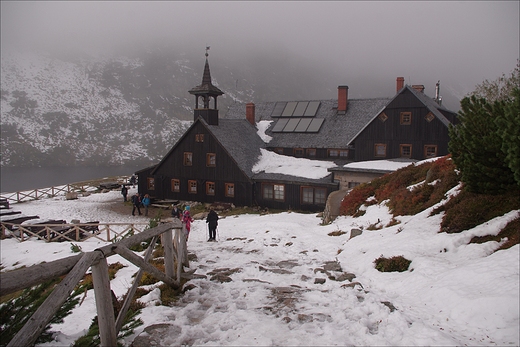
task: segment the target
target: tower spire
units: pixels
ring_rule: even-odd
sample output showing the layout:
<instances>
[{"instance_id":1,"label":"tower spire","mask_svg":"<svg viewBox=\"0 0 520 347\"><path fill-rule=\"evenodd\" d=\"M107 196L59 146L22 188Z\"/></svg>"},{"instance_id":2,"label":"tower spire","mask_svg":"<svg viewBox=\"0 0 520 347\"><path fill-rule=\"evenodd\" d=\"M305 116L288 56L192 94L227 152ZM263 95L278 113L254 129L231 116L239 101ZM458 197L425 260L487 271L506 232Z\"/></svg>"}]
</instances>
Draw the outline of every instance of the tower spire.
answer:
<instances>
[{"instance_id":1,"label":"tower spire","mask_svg":"<svg viewBox=\"0 0 520 347\"><path fill-rule=\"evenodd\" d=\"M194 115L194 122L200 115L210 124L218 125L218 120L217 97L225 93L212 84L209 64L208 59L210 46L206 46L205 58L205 64L201 84L189 90L189 94L195 95L196 101ZM212 97L214 101L214 106L212 110L210 107L210 100ZM199 98L202 99L203 108L199 108ZM205 113L201 111L206 110Z\"/></svg>"}]
</instances>

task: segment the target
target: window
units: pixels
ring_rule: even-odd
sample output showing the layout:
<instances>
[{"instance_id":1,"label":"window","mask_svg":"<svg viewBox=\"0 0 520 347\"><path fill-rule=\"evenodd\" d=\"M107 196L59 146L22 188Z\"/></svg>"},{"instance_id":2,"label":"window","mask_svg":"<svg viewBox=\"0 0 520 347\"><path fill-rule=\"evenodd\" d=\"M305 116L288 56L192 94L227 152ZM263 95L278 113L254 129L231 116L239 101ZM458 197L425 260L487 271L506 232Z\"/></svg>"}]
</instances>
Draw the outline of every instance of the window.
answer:
<instances>
[{"instance_id":1,"label":"window","mask_svg":"<svg viewBox=\"0 0 520 347\"><path fill-rule=\"evenodd\" d=\"M215 167L216 165L216 154L214 153L207 153L206 158L206 166L211 167Z\"/></svg>"},{"instance_id":2,"label":"window","mask_svg":"<svg viewBox=\"0 0 520 347\"><path fill-rule=\"evenodd\" d=\"M437 156L437 146L435 145L428 145L424 146L424 157L427 158L432 158Z\"/></svg>"},{"instance_id":3,"label":"window","mask_svg":"<svg viewBox=\"0 0 520 347\"><path fill-rule=\"evenodd\" d=\"M206 194L209 195L215 195L215 183L213 182L206 182Z\"/></svg>"},{"instance_id":4,"label":"window","mask_svg":"<svg viewBox=\"0 0 520 347\"><path fill-rule=\"evenodd\" d=\"M348 157L348 150L340 149L329 149L328 152L328 156L331 157Z\"/></svg>"},{"instance_id":5,"label":"window","mask_svg":"<svg viewBox=\"0 0 520 347\"><path fill-rule=\"evenodd\" d=\"M411 125L412 117L412 113L410 112L401 112L400 115L400 124L403 125Z\"/></svg>"},{"instance_id":6,"label":"window","mask_svg":"<svg viewBox=\"0 0 520 347\"><path fill-rule=\"evenodd\" d=\"M184 152L184 166L192 166L193 158L192 159L193 155L191 152Z\"/></svg>"},{"instance_id":7,"label":"window","mask_svg":"<svg viewBox=\"0 0 520 347\"><path fill-rule=\"evenodd\" d=\"M155 190L155 182L153 177L148 177L147 180L147 189L150 190Z\"/></svg>"},{"instance_id":8,"label":"window","mask_svg":"<svg viewBox=\"0 0 520 347\"><path fill-rule=\"evenodd\" d=\"M228 197L234 197L234 184L232 183L225 183L225 196Z\"/></svg>"},{"instance_id":9,"label":"window","mask_svg":"<svg viewBox=\"0 0 520 347\"><path fill-rule=\"evenodd\" d=\"M172 179L171 182L171 188L172 192L180 192L180 180L176 179Z\"/></svg>"},{"instance_id":10,"label":"window","mask_svg":"<svg viewBox=\"0 0 520 347\"><path fill-rule=\"evenodd\" d=\"M378 116L380 117L378 117L381 122L385 122L388 118L388 116L383 112Z\"/></svg>"},{"instance_id":11,"label":"window","mask_svg":"<svg viewBox=\"0 0 520 347\"><path fill-rule=\"evenodd\" d=\"M403 157L409 158L411 157L412 149L412 145L407 144L403 144L401 145L400 146L400 156Z\"/></svg>"},{"instance_id":12,"label":"window","mask_svg":"<svg viewBox=\"0 0 520 347\"><path fill-rule=\"evenodd\" d=\"M326 202L326 190L325 188L303 187L301 189L301 194L302 204L317 204L324 205Z\"/></svg>"},{"instance_id":13,"label":"window","mask_svg":"<svg viewBox=\"0 0 520 347\"><path fill-rule=\"evenodd\" d=\"M198 142L204 142L204 134L195 134L195 141Z\"/></svg>"},{"instance_id":14,"label":"window","mask_svg":"<svg viewBox=\"0 0 520 347\"><path fill-rule=\"evenodd\" d=\"M376 142L375 147L375 157L386 157L386 144L377 144Z\"/></svg>"},{"instance_id":15,"label":"window","mask_svg":"<svg viewBox=\"0 0 520 347\"><path fill-rule=\"evenodd\" d=\"M196 194L197 192L197 181L195 180L188 180L188 183L189 191L187 191L191 194Z\"/></svg>"},{"instance_id":16,"label":"window","mask_svg":"<svg viewBox=\"0 0 520 347\"><path fill-rule=\"evenodd\" d=\"M283 148L275 148L274 151L275 153L283 155L284 151Z\"/></svg>"},{"instance_id":17,"label":"window","mask_svg":"<svg viewBox=\"0 0 520 347\"><path fill-rule=\"evenodd\" d=\"M316 157L316 149L307 149L306 152L308 157Z\"/></svg>"},{"instance_id":18,"label":"window","mask_svg":"<svg viewBox=\"0 0 520 347\"><path fill-rule=\"evenodd\" d=\"M293 151L294 156L297 157L302 157L304 152L305 151L301 148L294 148Z\"/></svg>"},{"instance_id":19,"label":"window","mask_svg":"<svg viewBox=\"0 0 520 347\"><path fill-rule=\"evenodd\" d=\"M262 187L262 195L264 199L269 200L273 200L284 201L285 199L285 187L284 185L274 184L263 184Z\"/></svg>"},{"instance_id":20,"label":"window","mask_svg":"<svg viewBox=\"0 0 520 347\"><path fill-rule=\"evenodd\" d=\"M431 122L434 118L435 120L435 117L430 111L425 117L425 119L429 122Z\"/></svg>"}]
</instances>

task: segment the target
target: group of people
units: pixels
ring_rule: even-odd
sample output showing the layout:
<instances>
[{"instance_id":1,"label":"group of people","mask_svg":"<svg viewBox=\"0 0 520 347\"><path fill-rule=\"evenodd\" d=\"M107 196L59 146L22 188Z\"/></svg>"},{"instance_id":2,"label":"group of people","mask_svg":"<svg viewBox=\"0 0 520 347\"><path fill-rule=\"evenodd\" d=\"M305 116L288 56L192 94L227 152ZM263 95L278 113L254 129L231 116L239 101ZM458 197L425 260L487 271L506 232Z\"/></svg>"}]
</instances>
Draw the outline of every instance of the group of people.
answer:
<instances>
[{"instance_id":1,"label":"group of people","mask_svg":"<svg viewBox=\"0 0 520 347\"><path fill-rule=\"evenodd\" d=\"M148 212L151 201L149 194L145 194L143 198L137 191L131 198L132 206L133 204L132 212L132 216L135 216L136 209L139 215L142 215L141 211L141 207L144 207L144 216L148 216ZM171 212L171 216L180 220L185 225L186 235L186 241L188 239L193 219L190 214L190 206L185 207L184 211L179 210L178 205L174 205ZM206 223L208 224L209 236L208 242L216 241L216 233L219 217L213 208L211 208L206 219ZM128 201L127 197L128 193L128 188L124 184L120 193L123 195L124 202Z\"/></svg>"},{"instance_id":2,"label":"group of people","mask_svg":"<svg viewBox=\"0 0 520 347\"><path fill-rule=\"evenodd\" d=\"M179 210L175 204L172 209L171 214L173 218L178 218L185 225L186 235L186 240L188 240L191 227L191 223L194 221L190 214L190 206L185 207L184 211ZM219 217L212 207L206 218L206 223L208 223L209 235L208 242L216 241L216 230L218 225L218 221Z\"/></svg>"},{"instance_id":3,"label":"group of people","mask_svg":"<svg viewBox=\"0 0 520 347\"><path fill-rule=\"evenodd\" d=\"M141 207L144 207L144 216L148 216L148 214L149 208L151 204L151 200L149 194L144 194L146 195L142 196L137 192L131 197L131 201L133 206L132 213L132 215L135 216L136 209L139 215L142 215L141 211ZM126 202L128 201L128 189L125 184L124 186L123 184L121 191L122 196L123 194L123 201Z\"/></svg>"}]
</instances>

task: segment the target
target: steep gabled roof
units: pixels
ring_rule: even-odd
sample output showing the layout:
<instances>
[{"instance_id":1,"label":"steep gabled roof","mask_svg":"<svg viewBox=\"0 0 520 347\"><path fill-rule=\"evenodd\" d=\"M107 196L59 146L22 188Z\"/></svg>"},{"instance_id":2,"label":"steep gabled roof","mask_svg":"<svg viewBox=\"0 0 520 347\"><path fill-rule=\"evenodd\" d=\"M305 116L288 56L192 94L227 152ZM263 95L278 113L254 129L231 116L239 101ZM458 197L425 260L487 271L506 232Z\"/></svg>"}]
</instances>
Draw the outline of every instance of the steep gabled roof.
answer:
<instances>
[{"instance_id":1,"label":"steep gabled roof","mask_svg":"<svg viewBox=\"0 0 520 347\"><path fill-rule=\"evenodd\" d=\"M202 118L201 121L215 137L225 150L235 162L238 167L242 170L247 177L252 178L253 174L252 169L258 160L261 154L260 149L265 147L265 144L257 133L257 129L245 119L219 119L219 125L208 125Z\"/></svg>"},{"instance_id":2,"label":"steep gabled roof","mask_svg":"<svg viewBox=\"0 0 520 347\"><path fill-rule=\"evenodd\" d=\"M351 139L352 142L373 120L378 117L380 113L398 97L403 93L407 91L411 92L420 102L446 126L448 126L451 122L441 113L439 109L442 109L448 112L452 112L437 104L434 100L430 98L422 92L415 90L412 86L406 85L392 98L388 101L385 106L372 115L370 119L364 125Z\"/></svg>"},{"instance_id":3,"label":"steep gabled roof","mask_svg":"<svg viewBox=\"0 0 520 347\"><path fill-rule=\"evenodd\" d=\"M255 104L255 117L256 121L273 121L265 133L273 138L267 145L270 147L290 147L313 148L346 148L360 130L376 115L387 105L390 100L389 98L377 98L373 99L349 99L348 106L346 114L338 114L337 109L337 100L310 100L313 101L319 101L320 105L314 118L319 118L324 119L323 123L318 132L312 133L281 133L271 132L278 118L271 117L276 104L276 102L270 102ZM224 118L239 119L245 117L245 104L241 103L236 103L229 108Z\"/></svg>"},{"instance_id":4,"label":"steep gabled roof","mask_svg":"<svg viewBox=\"0 0 520 347\"><path fill-rule=\"evenodd\" d=\"M253 174L252 169L261 154L260 149L264 147L264 143L256 132L256 128L249 123L246 119L224 120L219 121L220 125L209 125L204 119L199 117L187 130L155 167L151 174L155 174L158 169L167 159L175 149L184 139L193 127L199 122L208 129L208 132L214 135L216 139L244 173L247 177L251 178Z\"/></svg>"}]
</instances>

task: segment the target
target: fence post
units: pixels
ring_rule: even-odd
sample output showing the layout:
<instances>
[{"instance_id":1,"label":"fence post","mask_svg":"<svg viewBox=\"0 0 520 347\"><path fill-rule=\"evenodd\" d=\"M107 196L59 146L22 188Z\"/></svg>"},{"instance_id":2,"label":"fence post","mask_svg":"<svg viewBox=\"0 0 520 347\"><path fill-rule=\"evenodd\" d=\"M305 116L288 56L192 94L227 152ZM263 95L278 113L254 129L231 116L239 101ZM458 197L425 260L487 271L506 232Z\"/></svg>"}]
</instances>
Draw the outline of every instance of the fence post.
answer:
<instances>
[{"instance_id":1,"label":"fence post","mask_svg":"<svg viewBox=\"0 0 520 347\"><path fill-rule=\"evenodd\" d=\"M175 273L174 268L173 249L172 230L173 229L169 229L169 230L163 233L161 238L163 245L164 250L164 254L165 274L169 277L174 278ZM177 283L179 284L180 277L178 275L176 278Z\"/></svg>"},{"instance_id":2,"label":"fence post","mask_svg":"<svg viewBox=\"0 0 520 347\"><path fill-rule=\"evenodd\" d=\"M115 324L114 309L111 293L107 259L104 257L92 265L92 274L94 291L96 304L96 308L98 313L98 323L101 346L117 346L117 337Z\"/></svg>"}]
</instances>

